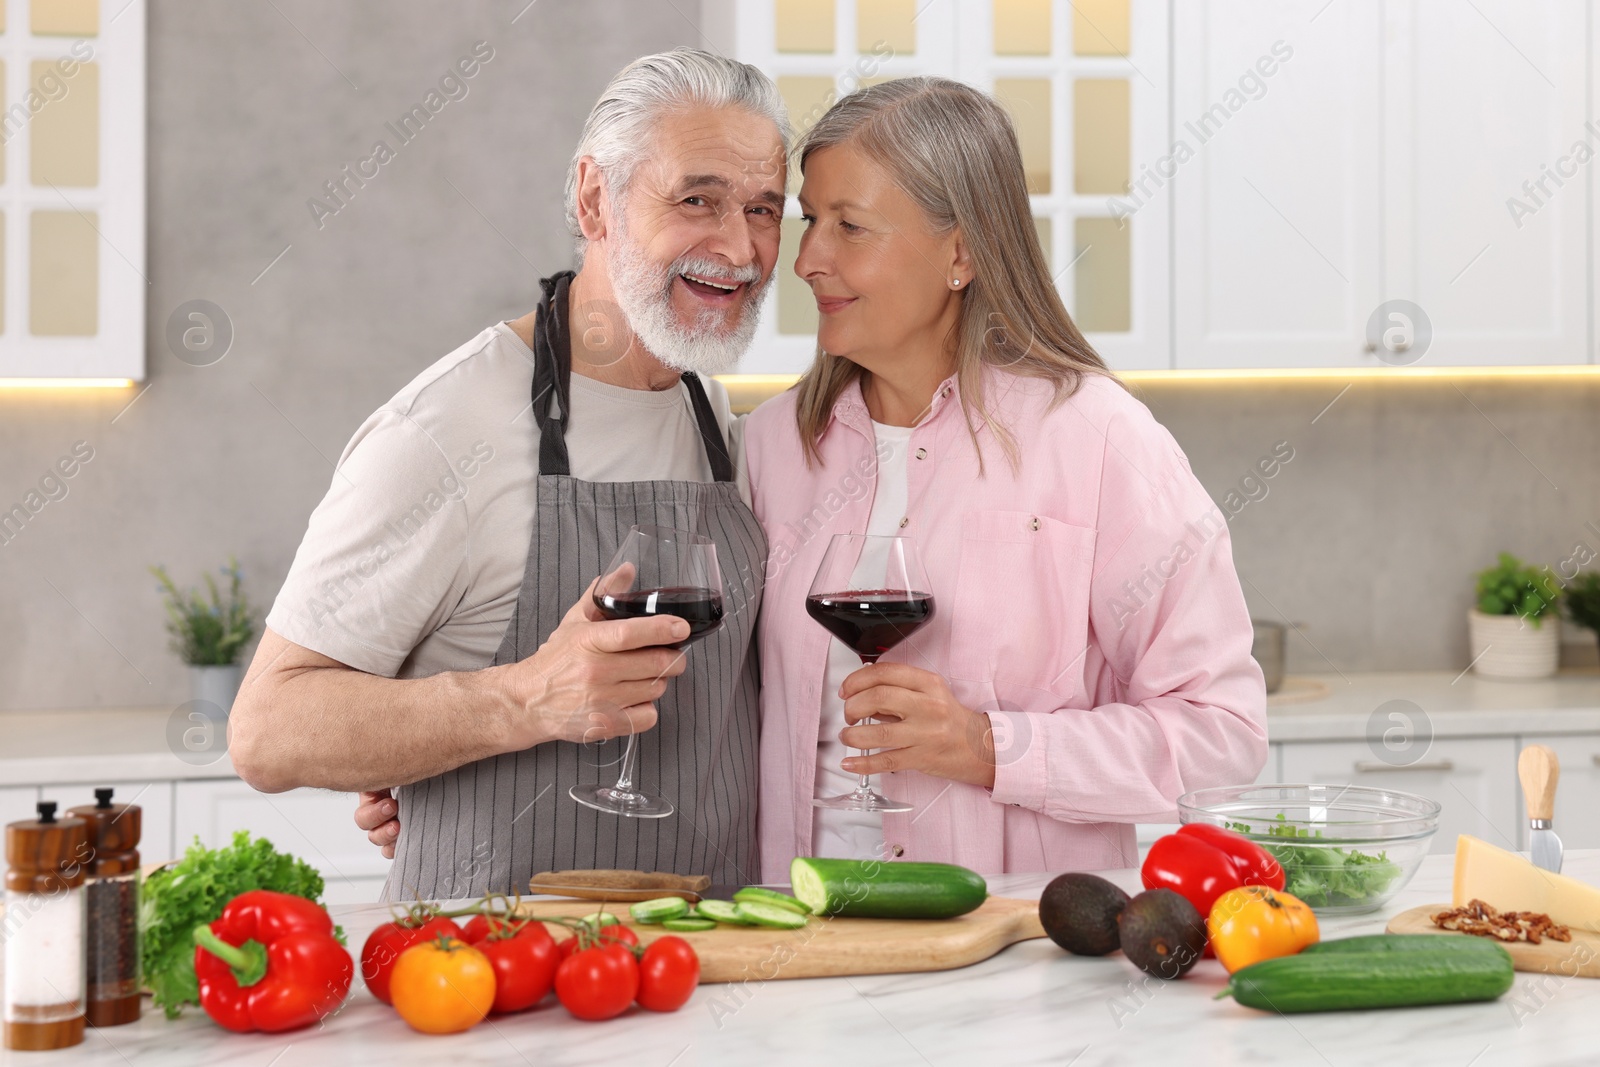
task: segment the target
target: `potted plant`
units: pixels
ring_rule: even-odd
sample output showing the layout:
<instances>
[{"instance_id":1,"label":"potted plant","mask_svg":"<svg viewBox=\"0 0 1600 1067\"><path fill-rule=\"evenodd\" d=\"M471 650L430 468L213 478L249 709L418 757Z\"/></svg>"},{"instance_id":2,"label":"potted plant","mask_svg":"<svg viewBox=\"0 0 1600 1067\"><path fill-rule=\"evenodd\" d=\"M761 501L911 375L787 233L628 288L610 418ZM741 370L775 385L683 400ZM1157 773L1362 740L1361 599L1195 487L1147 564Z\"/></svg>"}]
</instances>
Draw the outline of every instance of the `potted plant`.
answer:
<instances>
[{"instance_id":1,"label":"potted plant","mask_svg":"<svg viewBox=\"0 0 1600 1067\"><path fill-rule=\"evenodd\" d=\"M1575 623L1595 631L1596 637L1600 641L1600 571L1587 571L1576 575L1564 593L1568 614Z\"/></svg>"},{"instance_id":2,"label":"potted plant","mask_svg":"<svg viewBox=\"0 0 1600 1067\"><path fill-rule=\"evenodd\" d=\"M242 678L241 654L256 632L253 613L242 590L242 572L231 556L228 565L219 571L230 580L225 600L213 575L205 574L206 594L195 589L179 590L163 566L151 566L150 571L159 581L167 617L167 629L172 638L172 648L191 669L191 699L212 702L225 713L230 710Z\"/></svg>"},{"instance_id":3,"label":"potted plant","mask_svg":"<svg viewBox=\"0 0 1600 1067\"><path fill-rule=\"evenodd\" d=\"M1508 679L1542 678L1553 675L1558 667L1560 643L1560 614L1555 610L1559 586L1549 568L1526 565L1508 552L1500 552L1497 564L1476 575L1476 604L1469 612L1469 628L1473 671L1485 677Z\"/></svg>"}]
</instances>

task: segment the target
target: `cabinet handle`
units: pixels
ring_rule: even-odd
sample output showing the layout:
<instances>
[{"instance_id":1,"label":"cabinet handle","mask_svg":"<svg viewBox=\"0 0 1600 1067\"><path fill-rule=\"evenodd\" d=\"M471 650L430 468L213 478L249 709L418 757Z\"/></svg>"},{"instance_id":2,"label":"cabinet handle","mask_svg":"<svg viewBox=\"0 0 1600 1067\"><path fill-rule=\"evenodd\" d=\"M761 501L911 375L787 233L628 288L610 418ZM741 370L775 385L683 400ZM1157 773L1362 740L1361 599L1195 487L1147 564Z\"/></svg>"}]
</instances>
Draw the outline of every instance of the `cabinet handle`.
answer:
<instances>
[{"instance_id":1,"label":"cabinet handle","mask_svg":"<svg viewBox=\"0 0 1600 1067\"><path fill-rule=\"evenodd\" d=\"M1378 772L1382 773L1393 772L1448 772L1454 769L1453 760L1443 759L1434 761L1413 763L1408 765L1394 765L1379 761L1355 761L1354 768L1357 772L1364 773ZM1600 764L1600 755L1596 755L1596 761Z\"/></svg>"}]
</instances>

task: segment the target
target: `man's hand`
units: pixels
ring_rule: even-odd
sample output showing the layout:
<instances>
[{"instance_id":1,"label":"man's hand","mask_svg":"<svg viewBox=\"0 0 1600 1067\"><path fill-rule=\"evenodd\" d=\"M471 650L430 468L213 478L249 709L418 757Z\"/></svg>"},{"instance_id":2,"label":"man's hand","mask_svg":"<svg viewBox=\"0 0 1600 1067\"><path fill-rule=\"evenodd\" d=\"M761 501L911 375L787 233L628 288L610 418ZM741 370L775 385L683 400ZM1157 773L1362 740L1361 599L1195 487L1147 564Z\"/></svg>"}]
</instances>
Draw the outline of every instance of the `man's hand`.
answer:
<instances>
[{"instance_id":1,"label":"man's hand","mask_svg":"<svg viewBox=\"0 0 1600 1067\"><path fill-rule=\"evenodd\" d=\"M853 755L840 762L844 770L858 775L901 770L917 770L931 775L992 788L996 766L989 718L958 703L946 682L935 673L900 663L868 665L846 677L840 690L848 726L840 732L840 740L851 748L882 750L869 755ZM855 726L870 717L884 721Z\"/></svg>"},{"instance_id":2,"label":"man's hand","mask_svg":"<svg viewBox=\"0 0 1600 1067\"><path fill-rule=\"evenodd\" d=\"M511 728L513 752L547 741L595 742L651 728L657 720L654 702L664 694L669 680L686 670L685 652L665 646L687 640L690 624L674 615L607 621L594 604L591 596L600 578L596 578L541 647L531 656L505 669L516 710Z\"/></svg>"},{"instance_id":3,"label":"man's hand","mask_svg":"<svg viewBox=\"0 0 1600 1067\"><path fill-rule=\"evenodd\" d=\"M359 793L360 801L354 813L355 822L367 835L372 844L380 846L383 857L393 860L400 826L397 816L398 807L389 788L383 790Z\"/></svg>"}]
</instances>

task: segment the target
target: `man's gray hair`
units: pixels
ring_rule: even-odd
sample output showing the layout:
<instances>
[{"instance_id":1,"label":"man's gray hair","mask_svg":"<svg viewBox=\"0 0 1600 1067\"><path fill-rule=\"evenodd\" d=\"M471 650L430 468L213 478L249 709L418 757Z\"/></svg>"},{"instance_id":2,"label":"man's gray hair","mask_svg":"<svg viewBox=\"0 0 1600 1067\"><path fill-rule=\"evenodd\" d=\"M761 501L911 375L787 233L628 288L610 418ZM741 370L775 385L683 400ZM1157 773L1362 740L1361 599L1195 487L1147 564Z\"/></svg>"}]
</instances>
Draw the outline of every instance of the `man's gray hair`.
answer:
<instances>
[{"instance_id":1,"label":"man's gray hair","mask_svg":"<svg viewBox=\"0 0 1600 1067\"><path fill-rule=\"evenodd\" d=\"M783 102L773 81L754 66L697 49L679 48L634 60L612 79L588 116L568 170L565 192L567 222L581 253L586 243L577 222L577 179L579 159L592 156L605 177L609 194L619 210L638 162L649 155L649 141L663 112L688 107L740 107L772 121L778 129L786 158L792 133Z\"/></svg>"}]
</instances>

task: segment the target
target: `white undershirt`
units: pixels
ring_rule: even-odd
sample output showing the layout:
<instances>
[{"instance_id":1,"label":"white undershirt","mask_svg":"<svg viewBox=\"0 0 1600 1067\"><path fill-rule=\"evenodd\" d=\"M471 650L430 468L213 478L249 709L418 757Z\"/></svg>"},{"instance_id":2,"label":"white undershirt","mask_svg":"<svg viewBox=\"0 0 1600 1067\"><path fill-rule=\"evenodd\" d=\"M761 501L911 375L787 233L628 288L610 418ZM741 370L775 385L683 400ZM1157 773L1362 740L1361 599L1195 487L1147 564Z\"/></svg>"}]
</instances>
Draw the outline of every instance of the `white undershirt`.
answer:
<instances>
[{"instance_id":1,"label":"white undershirt","mask_svg":"<svg viewBox=\"0 0 1600 1067\"><path fill-rule=\"evenodd\" d=\"M831 640L823 686L815 786L817 796L831 796L849 792L858 783L858 775L841 770L841 760L857 753L839 741L839 733L845 727L844 704L837 694L845 678L863 666L858 655L838 640ZM907 509L908 491L907 461L912 428L873 423L880 459L873 505L865 534L897 534ZM884 837L882 813L814 808L813 855L821 857L870 859L881 858Z\"/></svg>"}]
</instances>

